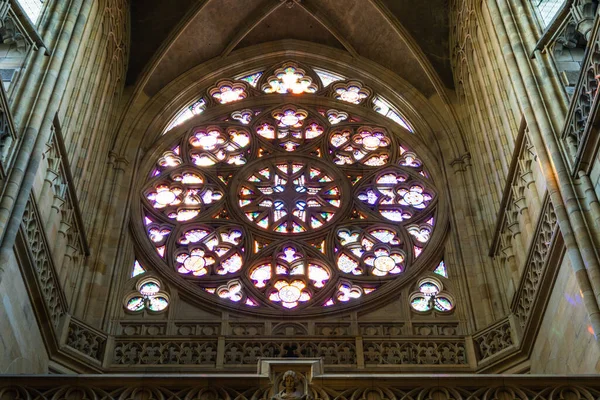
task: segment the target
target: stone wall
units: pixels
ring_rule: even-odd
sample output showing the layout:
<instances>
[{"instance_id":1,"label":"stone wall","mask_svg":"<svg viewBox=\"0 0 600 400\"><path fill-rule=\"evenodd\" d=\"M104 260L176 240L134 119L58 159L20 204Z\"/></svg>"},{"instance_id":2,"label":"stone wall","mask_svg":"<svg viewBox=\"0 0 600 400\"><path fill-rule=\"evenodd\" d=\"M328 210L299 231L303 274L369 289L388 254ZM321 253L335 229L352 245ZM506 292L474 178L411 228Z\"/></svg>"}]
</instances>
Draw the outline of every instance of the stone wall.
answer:
<instances>
[{"instance_id":1,"label":"stone wall","mask_svg":"<svg viewBox=\"0 0 600 400\"><path fill-rule=\"evenodd\" d=\"M600 372L600 349L596 342L583 302L569 259L564 258L554 285L552 292L531 357L531 373L560 374L576 374Z\"/></svg>"},{"instance_id":2,"label":"stone wall","mask_svg":"<svg viewBox=\"0 0 600 400\"><path fill-rule=\"evenodd\" d=\"M48 372L48 358L43 341L23 279L15 258L13 257L8 265L4 267L0 284L0 374L36 373L41 374Z\"/></svg>"}]
</instances>

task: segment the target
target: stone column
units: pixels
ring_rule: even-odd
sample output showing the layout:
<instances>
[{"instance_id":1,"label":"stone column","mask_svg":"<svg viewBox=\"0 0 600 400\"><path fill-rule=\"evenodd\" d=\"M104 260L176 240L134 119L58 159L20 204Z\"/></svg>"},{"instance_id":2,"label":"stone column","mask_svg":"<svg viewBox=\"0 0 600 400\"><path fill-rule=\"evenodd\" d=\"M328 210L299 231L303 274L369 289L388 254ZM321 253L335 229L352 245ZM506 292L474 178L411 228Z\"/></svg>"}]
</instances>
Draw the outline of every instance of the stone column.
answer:
<instances>
[{"instance_id":1,"label":"stone column","mask_svg":"<svg viewBox=\"0 0 600 400\"><path fill-rule=\"evenodd\" d=\"M600 244L600 205L595 189L591 180L588 174L581 170L578 173L578 175L585 198L586 203L588 204L589 210L590 215L593 222L592 230L594 231L596 238L596 243Z\"/></svg>"},{"instance_id":2,"label":"stone column","mask_svg":"<svg viewBox=\"0 0 600 400\"><path fill-rule=\"evenodd\" d=\"M552 128L548 121L543 102L539 94L536 80L531 71L528 58L512 18L512 12L506 0L493 0L488 2L493 20L497 29L507 63L512 77L519 103L527 121L532 141L539 159L547 184L550 197L555 209L559 226L563 235L569 256L579 284L594 331L600 333L600 311L595 293L600 293L600 278L596 256L584 226L576 197L573 192L569 174L565 167L559 147L556 142Z\"/></svg>"},{"instance_id":3,"label":"stone column","mask_svg":"<svg viewBox=\"0 0 600 400\"><path fill-rule=\"evenodd\" d=\"M65 24L37 99L35 106L32 111L30 122L24 133L22 143L5 187L5 191L0 202L0 232L2 242L0 248L0 265L8 265L12 250L25 208L28 201L45 146L51 134L51 127L55 114L58 109L69 76L83 36L83 32L93 1L87 0L82 5L82 0L74 0L66 18Z\"/></svg>"}]
</instances>

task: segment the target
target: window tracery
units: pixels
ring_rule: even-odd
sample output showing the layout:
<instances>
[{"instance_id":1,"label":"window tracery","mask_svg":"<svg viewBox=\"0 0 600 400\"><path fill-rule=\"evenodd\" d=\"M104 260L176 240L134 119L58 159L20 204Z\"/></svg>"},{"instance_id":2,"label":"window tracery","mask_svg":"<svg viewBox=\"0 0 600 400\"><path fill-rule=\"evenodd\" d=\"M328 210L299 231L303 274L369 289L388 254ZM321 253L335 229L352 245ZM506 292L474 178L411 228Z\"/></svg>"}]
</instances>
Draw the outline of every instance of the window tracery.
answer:
<instances>
[{"instance_id":1,"label":"window tracery","mask_svg":"<svg viewBox=\"0 0 600 400\"><path fill-rule=\"evenodd\" d=\"M371 104L372 92L359 82L346 80L341 76L286 63L282 67L259 72L230 81L221 81L208 92L211 108L240 100L240 108L190 129L156 159L142 193L144 229L160 260L179 276L221 301L257 309L298 311L353 302L377 291L409 270L426 248L433 234L437 200L434 186L419 157L391 131L345 110L343 103ZM275 94L300 95L315 93L340 98L340 109L296 104L292 101L275 106L245 107L247 97L259 95L258 87L267 97Z\"/></svg>"},{"instance_id":2,"label":"window tracery","mask_svg":"<svg viewBox=\"0 0 600 400\"><path fill-rule=\"evenodd\" d=\"M363 86L360 82L356 81L351 81L347 83L343 83L335 84L333 88L334 88L335 98L339 100L353 104L360 104L372 93L369 89Z\"/></svg>"},{"instance_id":3,"label":"window tracery","mask_svg":"<svg viewBox=\"0 0 600 400\"><path fill-rule=\"evenodd\" d=\"M412 126L390 102L380 95L373 92L359 81L350 79L333 72L307 66L300 66L294 62L287 62L266 70L258 71L231 79L221 80L206 92L206 97L200 97L196 102L180 111L166 128L163 133L167 132L206 110L207 108L242 100L248 97L255 96L262 94L279 94L308 95L313 94L332 97L343 103L359 105L370 105L374 110L390 119L410 132L414 132ZM340 122L347 119L347 115L342 112L339 118L333 113L329 120Z\"/></svg>"},{"instance_id":4,"label":"window tracery","mask_svg":"<svg viewBox=\"0 0 600 400\"><path fill-rule=\"evenodd\" d=\"M127 311L132 312L140 312L144 310L151 312L160 312L165 310L169 304L169 295L162 290L160 281L154 278L144 278L139 280L136 286L136 292L131 293L126 297L124 305ZM136 260L136 266L140 264Z\"/></svg>"},{"instance_id":5,"label":"window tracery","mask_svg":"<svg viewBox=\"0 0 600 400\"><path fill-rule=\"evenodd\" d=\"M410 303L413 310L421 313L425 313L433 311L441 313L446 313L451 312L454 308L454 301L451 295L445 291L443 285L439 280L431 278L426 278L419 281L418 291L414 293L410 296Z\"/></svg>"},{"instance_id":6,"label":"window tracery","mask_svg":"<svg viewBox=\"0 0 600 400\"><path fill-rule=\"evenodd\" d=\"M209 94L221 104L225 104L242 100L247 97L246 87L243 83L226 80L218 83L217 86L209 91Z\"/></svg>"}]
</instances>

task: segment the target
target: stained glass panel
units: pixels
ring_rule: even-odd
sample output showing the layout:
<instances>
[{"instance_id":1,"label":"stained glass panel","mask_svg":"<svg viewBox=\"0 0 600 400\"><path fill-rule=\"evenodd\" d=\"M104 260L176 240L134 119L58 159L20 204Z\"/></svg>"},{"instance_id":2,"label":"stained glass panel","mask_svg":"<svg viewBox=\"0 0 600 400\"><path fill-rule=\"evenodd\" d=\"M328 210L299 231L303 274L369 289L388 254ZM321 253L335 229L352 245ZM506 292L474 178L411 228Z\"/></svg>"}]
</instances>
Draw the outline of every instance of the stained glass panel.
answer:
<instances>
[{"instance_id":1,"label":"stained glass panel","mask_svg":"<svg viewBox=\"0 0 600 400\"><path fill-rule=\"evenodd\" d=\"M446 267L444 261L442 260L435 269L434 272L435 273L442 276L447 278L448 277Z\"/></svg>"},{"instance_id":2,"label":"stained glass panel","mask_svg":"<svg viewBox=\"0 0 600 400\"><path fill-rule=\"evenodd\" d=\"M135 277L142 274L146 272L146 271L136 259L134 262L133 270L131 276L131 277Z\"/></svg>"}]
</instances>

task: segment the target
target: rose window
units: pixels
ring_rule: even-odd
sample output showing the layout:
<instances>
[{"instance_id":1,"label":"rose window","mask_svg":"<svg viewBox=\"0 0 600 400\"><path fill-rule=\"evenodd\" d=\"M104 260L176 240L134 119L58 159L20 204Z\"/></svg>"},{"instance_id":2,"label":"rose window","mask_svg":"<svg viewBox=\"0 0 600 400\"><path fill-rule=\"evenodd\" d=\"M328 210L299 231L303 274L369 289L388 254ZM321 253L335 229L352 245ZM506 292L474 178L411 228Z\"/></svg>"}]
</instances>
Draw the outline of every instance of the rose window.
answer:
<instances>
[{"instance_id":1,"label":"rose window","mask_svg":"<svg viewBox=\"0 0 600 400\"><path fill-rule=\"evenodd\" d=\"M343 97L335 108L295 104L282 104L252 108L246 104L254 91L251 87L230 82L212 89L215 103L240 102L239 109L192 126L156 155L141 194L143 228L157 264L203 296L211 296L220 306L269 312L317 312L324 307L330 309L361 303L391 290L394 284L402 284L409 270L419 268L435 231L437 194L421 158L393 131L354 114L348 101L350 95L365 99L370 93L353 85L335 88L336 94ZM316 78L300 68L288 67L259 78L256 88L265 96L291 96L295 93L315 93L318 89ZM437 292L429 295L424 285L410 297L414 311L447 310L449 298L438 284ZM241 87L247 88L245 93L230 91Z\"/></svg>"}]
</instances>

